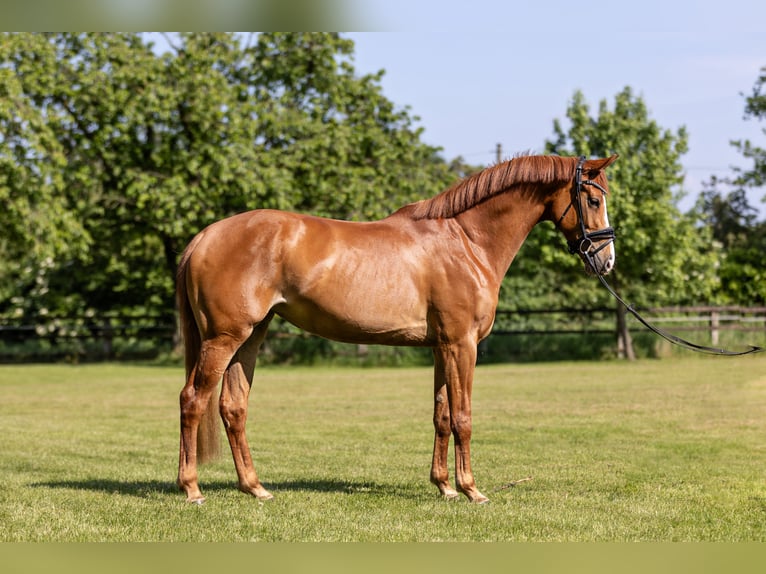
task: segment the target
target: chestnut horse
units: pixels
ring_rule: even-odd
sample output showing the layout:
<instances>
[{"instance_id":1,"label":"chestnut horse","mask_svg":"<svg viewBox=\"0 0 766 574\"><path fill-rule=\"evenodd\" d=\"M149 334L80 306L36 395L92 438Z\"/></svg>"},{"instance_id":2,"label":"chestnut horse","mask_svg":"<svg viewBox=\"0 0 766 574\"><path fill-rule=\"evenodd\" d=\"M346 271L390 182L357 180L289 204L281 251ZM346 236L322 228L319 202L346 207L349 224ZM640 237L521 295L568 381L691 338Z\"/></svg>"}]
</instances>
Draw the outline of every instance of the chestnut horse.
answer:
<instances>
[{"instance_id":1,"label":"chestnut horse","mask_svg":"<svg viewBox=\"0 0 766 574\"><path fill-rule=\"evenodd\" d=\"M384 219L372 222L348 222L272 210L256 210L220 220L200 232L187 246L178 269L177 294L186 349L186 383L180 395L181 432L178 483L190 503L204 500L198 484L197 464L208 459L220 445L216 409L220 412L234 459L240 490L262 499L273 498L258 479L244 430L257 352L275 313L308 332L341 342L432 347L434 361L434 445L430 479L445 498L456 498L460 491L476 504L489 500L476 487L470 464L471 398L478 342L488 336L493 324L501 281L526 237L538 222L550 219L569 241L571 252L580 254L588 273L606 274L614 267L613 232L609 226L606 207L607 181L603 170L617 158L598 159L546 156L520 156L464 179L435 197L405 206ZM454 439L456 489L450 485L447 459L450 434ZM223 386L218 400L214 393L220 380Z\"/></svg>"}]
</instances>

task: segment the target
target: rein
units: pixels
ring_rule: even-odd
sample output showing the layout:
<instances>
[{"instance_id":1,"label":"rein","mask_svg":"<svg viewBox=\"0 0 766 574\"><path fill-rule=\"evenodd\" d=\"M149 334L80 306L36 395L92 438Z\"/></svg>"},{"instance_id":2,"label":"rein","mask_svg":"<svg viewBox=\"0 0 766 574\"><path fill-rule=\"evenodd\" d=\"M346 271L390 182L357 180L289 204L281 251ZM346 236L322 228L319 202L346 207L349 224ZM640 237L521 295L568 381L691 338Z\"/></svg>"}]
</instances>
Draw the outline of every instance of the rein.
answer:
<instances>
[{"instance_id":1,"label":"rein","mask_svg":"<svg viewBox=\"0 0 766 574\"><path fill-rule=\"evenodd\" d=\"M761 352L765 349L761 347L748 345L749 349L742 351L734 351L718 348L704 346L696 344L664 331L653 325L640 315L633 305L626 302L617 294L602 275L598 275L599 280L614 298L621 304L642 324L651 331L670 342L692 351L706 354L728 356L738 356Z\"/></svg>"},{"instance_id":2,"label":"rein","mask_svg":"<svg viewBox=\"0 0 766 574\"><path fill-rule=\"evenodd\" d=\"M723 356L740 356L765 351L762 347L748 345L749 349L742 351L734 351L718 348L699 345L664 331L653 325L640 315L633 305L622 299L597 270L593 256L615 240L615 233L612 227L588 233L585 228L581 204L579 196L583 185L592 185L606 194L606 190L602 186L591 180L582 181L582 168L586 157L580 156L576 170L572 202L562 215L559 222L563 219L573 204L577 212L580 224L581 236L574 240L567 242L571 254L579 253L585 258L587 263L597 275L600 281L610 294L621 304L643 325L648 329L671 343L695 352ZM594 241L604 241L602 245L595 250L591 250Z\"/></svg>"}]
</instances>

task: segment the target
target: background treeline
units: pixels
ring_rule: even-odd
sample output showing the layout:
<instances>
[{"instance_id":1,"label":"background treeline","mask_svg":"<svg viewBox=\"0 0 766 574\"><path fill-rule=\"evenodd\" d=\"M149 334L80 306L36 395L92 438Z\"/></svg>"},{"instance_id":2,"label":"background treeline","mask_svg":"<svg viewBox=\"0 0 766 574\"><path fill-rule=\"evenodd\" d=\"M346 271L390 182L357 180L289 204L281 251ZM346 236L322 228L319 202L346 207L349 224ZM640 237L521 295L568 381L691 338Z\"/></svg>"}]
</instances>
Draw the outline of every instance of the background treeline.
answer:
<instances>
[{"instance_id":1,"label":"background treeline","mask_svg":"<svg viewBox=\"0 0 766 574\"><path fill-rule=\"evenodd\" d=\"M438 148L423 143L417 116L386 98L381 87L382 72L363 75L354 70L354 42L332 33L188 34L168 36L168 50L157 50L145 34L6 34L0 40L0 327L31 326L37 335L49 335L34 344L61 348L67 330L76 356L88 333L101 329L149 356L162 350L157 342L171 340L161 327L174 324L174 274L178 258L188 240L207 224L237 212L264 207L307 212L342 219L364 220L384 217L403 204L434 195L457 179L482 167L442 157ZM766 174L766 151L751 141L733 142L753 168L735 172L727 179L711 179L691 213L681 213L676 202L684 191L681 158L687 150L687 131L663 129L650 117L646 103L627 86L610 101L604 99L593 109L579 92L562 105L564 119L555 121L550 140L541 144L546 153L603 156L618 152L622 157L610 170L610 217L618 229L618 266L613 281L624 296L639 305L692 304L766 305L766 224L758 218L743 189L763 185ZM625 357L635 352L624 317L598 284L584 276L580 262L569 254L551 224L537 227L519 254L502 289L500 308L614 307L618 343L605 343ZM276 336L271 347L271 360L293 362L339 354L337 345L311 338ZM766 67L744 100L745 116L759 120L766 117ZM413 360L410 351L361 349L390 361ZM147 330L118 328L128 320L147 323ZM290 325L275 324L276 331L290 333ZM0 351L14 346L6 339L0 341ZM158 327L156 339L146 335Z\"/></svg>"}]
</instances>

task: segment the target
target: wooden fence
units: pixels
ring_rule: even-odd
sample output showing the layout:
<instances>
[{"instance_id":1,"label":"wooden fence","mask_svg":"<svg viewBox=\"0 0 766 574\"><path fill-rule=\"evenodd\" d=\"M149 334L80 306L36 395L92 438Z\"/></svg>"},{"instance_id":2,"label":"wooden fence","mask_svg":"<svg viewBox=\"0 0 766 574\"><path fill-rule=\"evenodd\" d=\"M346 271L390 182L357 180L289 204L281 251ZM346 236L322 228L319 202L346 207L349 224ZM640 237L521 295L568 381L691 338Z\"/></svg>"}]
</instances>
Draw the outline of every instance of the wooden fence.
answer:
<instances>
[{"instance_id":1,"label":"wooden fence","mask_svg":"<svg viewBox=\"0 0 766 574\"><path fill-rule=\"evenodd\" d=\"M698 332L707 330L713 345L718 344L721 332L726 331L757 332L766 332L766 306L671 306L636 309L649 321L670 331ZM493 335L507 336L523 334L529 335L574 334L604 334L615 333L615 308L563 308L539 310L498 310ZM646 329L637 322L630 322L631 332L640 332Z\"/></svg>"},{"instance_id":2,"label":"wooden fence","mask_svg":"<svg viewBox=\"0 0 766 574\"><path fill-rule=\"evenodd\" d=\"M14 318L0 317L0 363L88 358L94 360L140 358L153 358L160 350L171 349L176 335L176 327L172 318L151 316L56 317L43 316L34 318Z\"/></svg>"},{"instance_id":3,"label":"wooden fence","mask_svg":"<svg viewBox=\"0 0 766 574\"><path fill-rule=\"evenodd\" d=\"M64 358L118 359L123 358L148 357L162 350L171 350L177 333L173 318L152 316L128 317L55 317L45 316L32 319L0 317L0 363L42 359L53 360ZM676 306L638 309L649 321L673 333L694 332L707 332L706 340L717 346L722 332L729 331L763 333L754 337L756 344L762 344L766 334L766 307L718 306ZM534 310L498 310L492 337L511 337L521 335L580 335L597 334L606 335L615 333L615 308L561 308ZM276 324L271 340L297 337L294 331L287 331ZM629 318L630 330L635 333L645 331L644 327Z\"/></svg>"}]
</instances>

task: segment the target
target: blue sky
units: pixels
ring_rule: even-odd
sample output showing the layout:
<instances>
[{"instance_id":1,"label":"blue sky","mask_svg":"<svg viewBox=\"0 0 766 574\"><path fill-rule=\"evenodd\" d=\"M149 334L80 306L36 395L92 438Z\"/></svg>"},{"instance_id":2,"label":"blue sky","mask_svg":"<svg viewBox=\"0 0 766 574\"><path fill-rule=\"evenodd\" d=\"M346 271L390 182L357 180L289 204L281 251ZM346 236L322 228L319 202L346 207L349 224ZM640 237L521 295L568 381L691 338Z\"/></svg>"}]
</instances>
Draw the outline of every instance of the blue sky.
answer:
<instances>
[{"instance_id":1,"label":"blue sky","mask_svg":"<svg viewBox=\"0 0 766 574\"><path fill-rule=\"evenodd\" d=\"M367 0L363 16L365 28L382 31L347 34L356 42L355 65L359 73L387 70L382 83L386 96L398 105L411 107L412 114L420 116L426 142L443 147L446 159L461 155L472 163L487 164L494 162L496 144L501 142L505 155L528 150L542 151L545 139L552 137L553 118L563 118L575 89L583 91L594 112L602 98L611 103L622 88L629 85L646 103L652 116L661 126L674 131L685 125L689 133L689 152L683 157L689 198L680 204L687 209L711 174L730 175L732 165L749 168L749 163L728 143L733 139L747 139L766 147L765 122L744 121L744 93L750 93L762 67L766 65L766 2L753 0L608 2L588 0L533 2L475 0L467 1ZM764 189L750 193L751 202L765 214Z\"/></svg>"}]
</instances>

